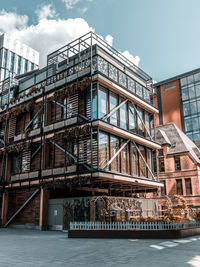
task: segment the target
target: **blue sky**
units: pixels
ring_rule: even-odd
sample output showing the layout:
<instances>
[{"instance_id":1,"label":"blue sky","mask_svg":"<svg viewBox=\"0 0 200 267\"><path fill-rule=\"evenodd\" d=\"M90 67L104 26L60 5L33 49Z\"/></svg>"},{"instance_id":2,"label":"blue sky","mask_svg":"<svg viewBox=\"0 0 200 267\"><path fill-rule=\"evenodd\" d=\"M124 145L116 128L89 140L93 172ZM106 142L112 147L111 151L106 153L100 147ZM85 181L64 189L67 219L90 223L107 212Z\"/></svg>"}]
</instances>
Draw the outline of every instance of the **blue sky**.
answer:
<instances>
[{"instance_id":1,"label":"blue sky","mask_svg":"<svg viewBox=\"0 0 200 267\"><path fill-rule=\"evenodd\" d=\"M6 1L2 1L0 16L0 31L6 31L22 41L32 46L40 52L44 54L55 49L72 39L92 28L97 33L104 37L110 34L113 38L113 46L121 52L128 51L132 56L137 56L136 61L142 69L152 76L154 80L159 81L196 68L200 68L200 36L199 32L200 20L200 0L54 0L50 1L32 0L23 1L15 0ZM46 48L45 42L40 40L43 35L50 47ZM54 29L55 33L51 34L51 29ZM48 34L45 30L45 26L48 30ZM77 18L83 18L79 21Z\"/></svg>"}]
</instances>

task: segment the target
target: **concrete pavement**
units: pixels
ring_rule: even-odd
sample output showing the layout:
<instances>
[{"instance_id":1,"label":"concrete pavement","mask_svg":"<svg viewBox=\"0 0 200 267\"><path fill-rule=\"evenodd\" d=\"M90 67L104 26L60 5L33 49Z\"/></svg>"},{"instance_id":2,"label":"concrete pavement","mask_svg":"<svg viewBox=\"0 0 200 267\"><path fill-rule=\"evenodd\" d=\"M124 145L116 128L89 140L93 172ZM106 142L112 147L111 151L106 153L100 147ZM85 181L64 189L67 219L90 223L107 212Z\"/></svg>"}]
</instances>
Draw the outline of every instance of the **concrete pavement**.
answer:
<instances>
[{"instance_id":1,"label":"concrete pavement","mask_svg":"<svg viewBox=\"0 0 200 267\"><path fill-rule=\"evenodd\" d=\"M175 240L141 239L67 239L67 233L59 232L28 230L4 229L0 229L0 267L14 266L27 267L32 266L36 267L41 266L55 267L59 266L76 267L82 266L86 267L117 267L122 266L131 267L135 266L140 267L184 267L188 266L193 267L200 267L200 236Z\"/></svg>"}]
</instances>

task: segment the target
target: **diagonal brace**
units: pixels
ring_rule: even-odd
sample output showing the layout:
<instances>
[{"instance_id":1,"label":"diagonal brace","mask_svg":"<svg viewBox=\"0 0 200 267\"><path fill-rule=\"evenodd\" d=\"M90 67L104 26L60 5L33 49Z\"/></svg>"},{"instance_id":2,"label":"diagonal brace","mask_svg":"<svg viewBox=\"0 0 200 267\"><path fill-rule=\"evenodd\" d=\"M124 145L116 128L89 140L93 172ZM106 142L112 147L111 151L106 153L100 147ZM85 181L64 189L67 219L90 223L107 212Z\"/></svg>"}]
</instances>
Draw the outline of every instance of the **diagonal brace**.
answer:
<instances>
[{"instance_id":1,"label":"diagonal brace","mask_svg":"<svg viewBox=\"0 0 200 267\"><path fill-rule=\"evenodd\" d=\"M26 131L31 124L34 120L39 114L42 109L42 106L39 110L34 116L31 120L27 125L24 130Z\"/></svg>"},{"instance_id":2,"label":"diagonal brace","mask_svg":"<svg viewBox=\"0 0 200 267\"><path fill-rule=\"evenodd\" d=\"M130 139L126 141L113 156L106 164L103 168L104 171L108 165L109 166L112 162L119 154L126 146L130 141Z\"/></svg>"},{"instance_id":3,"label":"diagonal brace","mask_svg":"<svg viewBox=\"0 0 200 267\"><path fill-rule=\"evenodd\" d=\"M77 163L81 164L82 165L90 171L91 171L91 169L88 165L87 167L87 164L78 162L78 158L66 150L56 143L54 141L50 140L49 142L56 146L56 147L66 154L70 157Z\"/></svg>"},{"instance_id":4,"label":"diagonal brace","mask_svg":"<svg viewBox=\"0 0 200 267\"><path fill-rule=\"evenodd\" d=\"M110 112L111 113L106 114L100 119L105 120L108 118L115 112L124 104L129 100L127 99L122 102L117 106L113 108Z\"/></svg>"},{"instance_id":5,"label":"diagonal brace","mask_svg":"<svg viewBox=\"0 0 200 267\"><path fill-rule=\"evenodd\" d=\"M143 156L141 152L138 147L134 141L132 141L132 142L140 155L145 164L152 176L155 181L155 178L153 174L151 169L146 161Z\"/></svg>"}]
</instances>

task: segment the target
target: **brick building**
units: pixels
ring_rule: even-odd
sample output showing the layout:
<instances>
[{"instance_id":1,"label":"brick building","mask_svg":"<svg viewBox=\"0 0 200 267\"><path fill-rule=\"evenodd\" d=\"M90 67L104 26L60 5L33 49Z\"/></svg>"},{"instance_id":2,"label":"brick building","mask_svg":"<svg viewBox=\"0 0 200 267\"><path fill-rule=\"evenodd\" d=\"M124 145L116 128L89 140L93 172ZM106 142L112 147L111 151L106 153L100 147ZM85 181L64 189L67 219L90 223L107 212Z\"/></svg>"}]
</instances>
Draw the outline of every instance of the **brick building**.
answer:
<instances>
[{"instance_id":1,"label":"brick building","mask_svg":"<svg viewBox=\"0 0 200 267\"><path fill-rule=\"evenodd\" d=\"M180 195L184 196L188 203L190 207L196 208L200 208L200 158L200 151L196 145L174 124L168 124L156 128L156 140L160 143L162 147L159 151L159 176L160 182L164 183L164 186L161 190L161 196L167 195L170 196L176 195ZM165 205L166 198L161 198L160 205Z\"/></svg>"},{"instance_id":2,"label":"brick building","mask_svg":"<svg viewBox=\"0 0 200 267\"><path fill-rule=\"evenodd\" d=\"M151 124L158 110L154 107L152 94L153 90L151 77L134 65L117 51L92 32L80 38L47 56L47 66L14 83L1 83L0 97L2 105L0 111L0 131L1 135L0 144L0 167L3 190L2 213L2 223L6 226L11 223L18 225L29 225L39 228L43 228L52 224L63 226L63 203L65 203L65 220L81 220L88 219L90 207L88 205L89 197L95 195L130 196L134 193L147 192L156 192L162 185L153 174L153 163L152 156L160 146L152 136ZM66 202L70 198L76 204L76 208L72 207L71 202Z\"/></svg>"},{"instance_id":3,"label":"brick building","mask_svg":"<svg viewBox=\"0 0 200 267\"><path fill-rule=\"evenodd\" d=\"M159 114L156 115L156 126L164 125L170 123L175 123L191 140L195 142L198 147L200 147L200 69L196 69L189 72L185 73L179 75L154 84L155 95L154 100L155 105L159 110Z\"/></svg>"}]
</instances>

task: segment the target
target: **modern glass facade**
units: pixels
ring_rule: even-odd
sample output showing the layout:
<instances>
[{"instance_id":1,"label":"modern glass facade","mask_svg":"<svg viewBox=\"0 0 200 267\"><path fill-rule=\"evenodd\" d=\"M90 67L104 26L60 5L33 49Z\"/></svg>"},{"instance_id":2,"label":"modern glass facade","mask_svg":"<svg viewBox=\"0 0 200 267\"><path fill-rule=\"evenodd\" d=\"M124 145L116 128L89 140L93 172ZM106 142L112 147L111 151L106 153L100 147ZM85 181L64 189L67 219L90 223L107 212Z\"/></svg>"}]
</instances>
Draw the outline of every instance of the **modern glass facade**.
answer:
<instances>
[{"instance_id":1,"label":"modern glass facade","mask_svg":"<svg viewBox=\"0 0 200 267\"><path fill-rule=\"evenodd\" d=\"M197 73L193 74L192 74L180 79L180 89L181 95L182 111L183 125L184 131L189 138L194 141L199 140L200 138L200 72Z\"/></svg>"}]
</instances>

